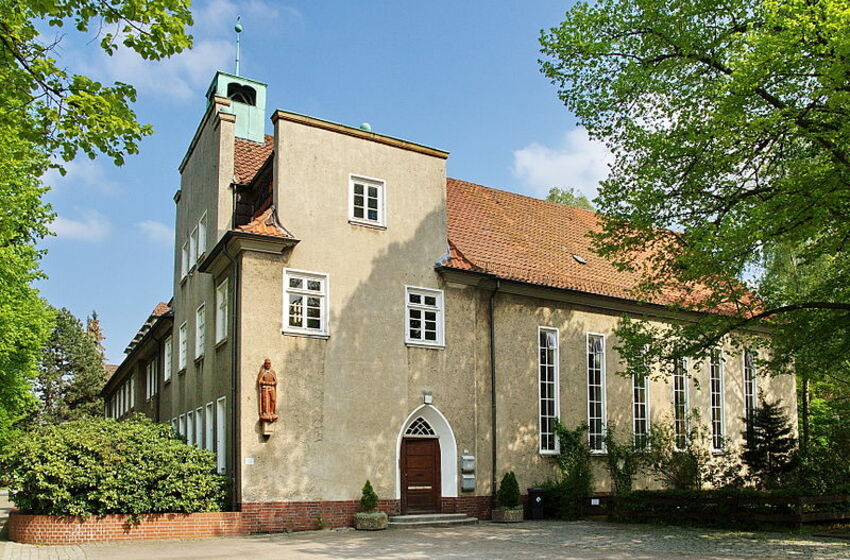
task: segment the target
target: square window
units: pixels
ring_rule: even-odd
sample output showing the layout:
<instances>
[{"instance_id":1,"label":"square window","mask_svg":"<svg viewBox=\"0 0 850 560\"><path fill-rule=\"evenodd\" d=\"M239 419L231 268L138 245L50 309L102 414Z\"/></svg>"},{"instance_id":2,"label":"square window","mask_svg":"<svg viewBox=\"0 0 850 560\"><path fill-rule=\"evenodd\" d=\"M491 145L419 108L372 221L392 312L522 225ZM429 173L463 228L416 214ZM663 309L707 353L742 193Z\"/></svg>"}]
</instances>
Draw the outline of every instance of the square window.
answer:
<instances>
[{"instance_id":1,"label":"square window","mask_svg":"<svg viewBox=\"0 0 850 560\"><path fill-rule=\"evenodd\" d=\"M406 343L414 345L422 345L438 347L442 347L444 343L443 292L439 290L411 287L407 286L406 291Z\"/></svg>"},{"instance_id":2,"label":"square window","mask_svg":"<svg viewBox=\"0 0 850 560\"><path fill-rule=\"evenodd\" d=\"M285 293L284 298L285 304L283 326L283 331L295 334L308 334L327 335L327 276L323 274L285 269L284 274Z\"/></svg>"},{"instance_id":3,"label":"square window","mask_svg":"<svg viewBox=\"0 0 850 560\"><path fill-rule=\"evenodd\" d=\"M383 181L352 176L350 180L350 205L349 220L356 223L385 227L385 185Z\"/></svg>"}]
</instances>

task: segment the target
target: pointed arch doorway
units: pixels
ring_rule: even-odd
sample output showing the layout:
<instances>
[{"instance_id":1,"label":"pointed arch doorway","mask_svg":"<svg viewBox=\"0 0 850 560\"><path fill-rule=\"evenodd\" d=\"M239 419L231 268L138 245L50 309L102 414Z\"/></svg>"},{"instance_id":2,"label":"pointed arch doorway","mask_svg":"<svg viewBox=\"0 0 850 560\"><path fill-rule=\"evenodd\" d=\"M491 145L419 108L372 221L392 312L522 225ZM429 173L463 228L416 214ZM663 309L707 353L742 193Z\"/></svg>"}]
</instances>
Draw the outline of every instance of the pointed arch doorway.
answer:
<instances>
[{"instance_id":1,"label":"pointed arch doorway","mask_svg":"<svg viewBox=\"0 0 850 560\"><path fill-rule=\"evenodd\" d=\"M457 497L457 482L456 471L457 455L455 439L451 428L443 415L432 405L423 405L411 413L406 420L399 435L398 460L399 469L397 481L402 514L431 513L439 513L442 509L442 497Z\"/></svg>"}]
</instances>

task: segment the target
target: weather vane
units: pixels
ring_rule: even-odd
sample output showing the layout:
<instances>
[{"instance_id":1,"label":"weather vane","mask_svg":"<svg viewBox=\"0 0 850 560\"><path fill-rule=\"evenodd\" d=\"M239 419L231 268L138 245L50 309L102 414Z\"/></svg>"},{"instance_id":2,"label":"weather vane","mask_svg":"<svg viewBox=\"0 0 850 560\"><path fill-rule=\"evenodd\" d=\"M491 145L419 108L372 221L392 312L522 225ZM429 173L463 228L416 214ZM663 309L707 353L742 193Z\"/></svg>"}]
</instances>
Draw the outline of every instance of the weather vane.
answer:
<instances>
[{"instance_id":1,"label":"weather vane","mask_svg":"<svg viewBox=\"0 0 850 560\"><path fill-rule=\"evenodd\" d=\"M236 47L235 70L235 75L238 76L239 74L240 52L240 35L243 30L243 28L240 22L241 16L237 15L236 21L237 22L234 28L236 35Z\"/></svg>"}]
</instances>

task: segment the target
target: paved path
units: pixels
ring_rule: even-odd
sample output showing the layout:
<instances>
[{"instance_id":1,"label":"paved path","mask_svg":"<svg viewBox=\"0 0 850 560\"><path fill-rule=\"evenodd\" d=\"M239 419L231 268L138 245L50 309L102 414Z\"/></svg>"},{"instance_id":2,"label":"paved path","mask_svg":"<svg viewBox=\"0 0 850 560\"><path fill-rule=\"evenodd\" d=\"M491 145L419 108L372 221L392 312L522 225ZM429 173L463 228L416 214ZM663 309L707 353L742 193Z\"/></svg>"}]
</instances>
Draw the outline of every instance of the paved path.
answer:
<instances>
[{"instance_id":1,"label":"paved path","mask_svg":"<svg viewBox=\"0 0 850 560\"><path fill-rule=\"evenodd\" d=\"M841 540L813 537L798 537L777 533L747 533L640 525L626 525L584 521L571 523L551 522L526 522L520 525L483 524L449 529L399 529L370 533L348 530L175 541L158 541L55 547L37 547L5 542L0 544L0 560L181 560L190 559L207 560L249 558L253 560L307 560L372 558L388 560L415 559L474 559L515 560L519 558L552 559L668 560L699 559L721 560L782 559L821 560L850 559L850 544Z\"/></svg>"}]
</instances>

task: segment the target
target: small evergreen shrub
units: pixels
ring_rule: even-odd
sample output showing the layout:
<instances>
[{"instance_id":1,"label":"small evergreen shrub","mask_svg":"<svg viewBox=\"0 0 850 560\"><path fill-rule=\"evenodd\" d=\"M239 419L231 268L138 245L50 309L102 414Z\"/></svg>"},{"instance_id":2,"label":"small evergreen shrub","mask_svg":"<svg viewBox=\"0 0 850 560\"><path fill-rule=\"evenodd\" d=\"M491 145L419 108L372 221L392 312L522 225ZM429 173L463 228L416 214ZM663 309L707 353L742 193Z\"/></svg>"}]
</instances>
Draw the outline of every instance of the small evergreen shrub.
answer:
<instances>
[{"instance_id":1,"label":"small evergreen shrub","mask_svg":"<svg viewBox=\"0 0 850 560\"><path fill-rule=\"evenodd\" d=\"M0 458L3 469L9 476L9 497L23 513L63 516L70 515L86 516L90 515L127 514L133 517L147 513L186 513L220 511L224 500L225 477L215 473L215 456L210 452L187 445L175 436L173 429L168 424L156 424L143 416L120 422L110 419L82 419L54 426L46 426L23 435L7 447Z\"/></svg>"},{"instance_id":2,"label":"small evergreen shrub","mask_svg":"<svg viewBox=\"0 0 850 560\"><path fill-rule=\"evenodd\" d=\"M790 422L780 400L766 401L762 394L759 405L752 418L750 429L744 431L745 444L741 457L758 488L767 489L779 488L786 477L793 470L797 444Z\"/></svg>"},{"instance_id":3,"label":"small evergreen shrub","mask_svg":"<svg viewBox=\"0 0 850 560\"><path fill-rule=\"evenodd\" d=\"M555 431L559 444L559 452L553 458L560 472L559 480L547 481L539 486L544 489L544 512L547 516L567 520L577 519L581 517L586 499L592 494L593 482L590 451L587 440L587 426L583 425L571 430L556 421Z\"/></svg>"},{"instance_id":4,"label":"small evergreen shrub","mask_svg":"<svg viewBox=\"0 0 850 560\"><path fill-rule=\"evenodd\" d=\"M520 489L514 472L509 470L503 477L499 486L497 497L498 502L501 507L513 509L519 506L520 502Z\"/></svg>"},{"instance_id":5,"label":"small evergreen shrub","mask_svg":"<svg viewBox=\"0 0 850 560\"><path fill-rule=\"evenodd\" d=\"M362 489L362 495L360 500L360 504L364 511L369 512L373 511L377 507L379 499L369 480L367 480Z\"/></svg>"}]
</instances>

